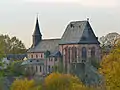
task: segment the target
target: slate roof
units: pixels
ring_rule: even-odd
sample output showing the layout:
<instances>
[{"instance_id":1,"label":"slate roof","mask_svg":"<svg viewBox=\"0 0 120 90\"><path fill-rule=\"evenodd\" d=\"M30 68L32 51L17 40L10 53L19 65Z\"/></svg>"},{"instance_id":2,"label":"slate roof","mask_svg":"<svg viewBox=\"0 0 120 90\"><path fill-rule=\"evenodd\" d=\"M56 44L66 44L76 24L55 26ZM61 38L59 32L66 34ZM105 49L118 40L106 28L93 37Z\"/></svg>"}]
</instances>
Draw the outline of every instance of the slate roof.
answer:
<instances>
[{"instance_id":1,"label":"slate roof","mask_svg":"<svg viewBox=\"0 0 120 90\"><path fill-rule=\"evenodd\" d=\"M56 52L57 50L58 52L58 48L59 44L100 44L97 37L95 35L88 21L73 21L75 22L70 22L67 27L61 39L44 39L40 41L37 45L38 46L32 47L28 50L28 53L33 52L43 52L50 51L52 54Z\"/></svg>"},{"instance_id":2,"label":"slate roof","mask_svg":"<svg viewBox=\"0 0 120 90\"><path fill-rule=\"evenodd\" d=\"M38 19L37 17L35 29L33 35L34 37L34 35L38 35L42 36L42 35L40 31Z\"/></svg>"},{"instance_id":3,"label":"slate roof","mask_svg":"<svg viewBox=\"0 0 120 90\"><path fill-rule=\"evenodd\" d=\"M77 21L73 22L70 22L70 23L67 27L61 39L60 44L99 44L99 40L98 42L97 38L94 33L88 21Z\"/></svg>"},{"instance_id":4,"label":"slate roof","mask_svg":"<svg viewBox=\"0 0 120 90\"><path fill-rule=\"evenodd\" d=\"M58 51L50 55L50 57L61 57L63 55L59 52L61 51Z\"/></svg>"},{"instance_id":5,"label":"slate roof","mask_svg":"<svg viewBox=\"0 0 120 90\"><path fill-rule=\"evenodd\" d=\"M50 51L52 53L58 50L58 47L60 39L44 39L40 42L39 43L36 47L33 47L28 50L28 54L30 52L43 52Z\"/></svg>"},{"instance_id":6,"label":"slate roof","mask_svg":"<svg viewBox=\"0 0 120 90\"><path fill-rule=\"evenodd\" d=\"M7 54L7 59L10 60L23 60L26 56L27 58L27 54Z\"/></svg>"}]
</instances>

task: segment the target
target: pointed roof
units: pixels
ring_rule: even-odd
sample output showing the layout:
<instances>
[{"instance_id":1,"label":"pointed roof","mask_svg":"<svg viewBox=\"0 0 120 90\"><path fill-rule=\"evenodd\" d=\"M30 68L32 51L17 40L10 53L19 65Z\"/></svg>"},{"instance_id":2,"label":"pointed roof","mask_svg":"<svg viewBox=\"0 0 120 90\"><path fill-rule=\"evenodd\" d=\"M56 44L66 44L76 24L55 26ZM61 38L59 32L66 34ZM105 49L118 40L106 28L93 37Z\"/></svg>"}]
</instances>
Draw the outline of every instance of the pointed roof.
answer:
<instances>
[{"instance_id":1,"label":"pointed roof","mask_svg":"<svg viewBox=\"0 0 120 90\"><path fill-rule=\"evenodd\" d=\"M88 21L73 21L75 22L70 22L70 23L67 27L62 37L60 44L80 44L78 43L83 44L100 44L91 27Z\"/></svg>"},{"instance_id":2,"label":"pointed roof","mask_svg":"<svg viewBox=\"0 0 120 90\"><path fill-rule=\"evenodd\" d=\"M40 31L38 18L37 16L36 23L35 29L33 35L34 37L34 35L38 35L42 36L41 32Z\"/></svg>"}]
</instances>

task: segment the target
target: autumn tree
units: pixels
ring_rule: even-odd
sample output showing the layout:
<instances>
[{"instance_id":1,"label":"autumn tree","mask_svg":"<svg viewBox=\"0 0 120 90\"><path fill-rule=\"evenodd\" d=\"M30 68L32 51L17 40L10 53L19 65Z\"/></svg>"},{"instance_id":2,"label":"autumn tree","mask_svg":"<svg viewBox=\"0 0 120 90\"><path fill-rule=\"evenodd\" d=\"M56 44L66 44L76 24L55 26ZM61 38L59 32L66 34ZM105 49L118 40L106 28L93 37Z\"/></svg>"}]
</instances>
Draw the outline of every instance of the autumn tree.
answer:
<instances>
[{"instance_id":1,"label":"autumn tree","mask_svg":"<svg viewBox=\"0 0 120 90\"><path fill-rule=\"evenodd\" d=\"M84 85L83 85L77 77L67 74L53 73L51 74L45 78L45 81L44 81L42 90L91 90L89 89Z\"/></svg>"},{"instance_id":2,"label":"autumn tree","mask_svg":"<svg viewBox=\"0 0 120 90\"><path fill-rule=\"evenodd\" d=\"M17 79L12 83L11 88L11 90L37 90L37 88L35 84L34 80L22 79Z\"/></svg>"},{"instance_id":3,"label":"autumn tree","mask_svg":"<svg viewBox=\"0 0 120 90\"><path fill-rule=\"evenodd\" d=\"M114 45L114 48L109 55L105 56L104 57L102 61L101 66L103 68L100 68L100 72L106 77L104 77L105 79L105 83L107 90L120 90L120 42L118 42L118 43Z\"/></svg>"}]
</instances>

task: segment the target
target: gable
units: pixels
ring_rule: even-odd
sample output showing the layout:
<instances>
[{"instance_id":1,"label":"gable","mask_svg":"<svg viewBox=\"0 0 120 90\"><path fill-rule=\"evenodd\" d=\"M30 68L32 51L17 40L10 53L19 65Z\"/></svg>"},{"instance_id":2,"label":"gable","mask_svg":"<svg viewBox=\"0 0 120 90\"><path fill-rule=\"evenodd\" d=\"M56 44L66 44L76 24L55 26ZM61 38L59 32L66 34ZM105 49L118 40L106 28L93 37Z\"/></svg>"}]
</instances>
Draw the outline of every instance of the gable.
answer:
<instances>
[{"instance_id":1,"label":"gable","mask_svg":"<svg viewBox=\"0 0 120 90\"><path fill-rule=\"evenodd\" d=\"M89 23L90 22L87 22L82 34L82 38L81 36L79 43L82 44L100 44L97 37L95 35Z\"/></svg>"}]
</instances>

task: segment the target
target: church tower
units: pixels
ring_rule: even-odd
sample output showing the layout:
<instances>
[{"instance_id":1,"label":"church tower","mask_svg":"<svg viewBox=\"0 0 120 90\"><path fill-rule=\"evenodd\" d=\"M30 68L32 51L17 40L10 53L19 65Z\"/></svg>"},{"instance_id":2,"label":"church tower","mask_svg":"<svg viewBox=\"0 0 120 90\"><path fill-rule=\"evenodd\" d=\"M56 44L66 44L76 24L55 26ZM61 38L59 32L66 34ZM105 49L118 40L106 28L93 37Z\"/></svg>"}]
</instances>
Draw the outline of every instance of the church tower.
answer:
<instances>
[{"instance_id":1,"label":"church tower","mask_svg":"<svg viewBox=\"0 0 120 90\"><path fill-rule=\"evenodd\" d=\"M33 35L33 47L37 46L38 44L42 39L42 35L40 31L38 18L37 16L35 29Z\"/></svg>"}]
</instances>

